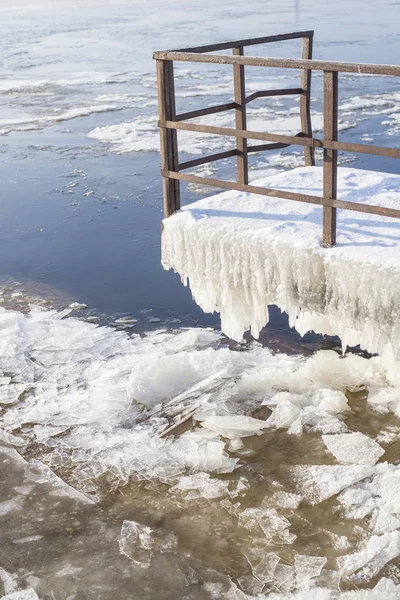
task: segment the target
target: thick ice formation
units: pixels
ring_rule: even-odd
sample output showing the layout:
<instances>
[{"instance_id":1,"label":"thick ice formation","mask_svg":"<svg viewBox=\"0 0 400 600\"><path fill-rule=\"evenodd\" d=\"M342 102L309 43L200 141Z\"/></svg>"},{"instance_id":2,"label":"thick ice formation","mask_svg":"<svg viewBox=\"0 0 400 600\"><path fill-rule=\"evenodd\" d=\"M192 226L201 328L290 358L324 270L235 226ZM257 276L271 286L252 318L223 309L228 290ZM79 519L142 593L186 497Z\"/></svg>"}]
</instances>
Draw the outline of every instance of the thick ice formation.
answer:
<instances>
[{"instance_id":1,"label":"thick ice formation","mask_svg":"<svg viewBox=\"0 0 400 600\"><path fill-rule=\"evenodd\" d=\"M338 211L338 245L330 250L320 247L322 209L309 204L228 191L190 204L164 222L162 241L162 259L164 268L178 271L184 283L189 283L194 299L207 312L220 312L223 332L238 341L248 328L256 338L269 317L268 306L274 304L289 314L290 322L302 335L309 330L341 336L343 346L360 344L363 349L388 355L388 360L400 360L400 234L397 220L347 211ZM400 176L339 167L338 184L338 198L398 209L400 202ZM322 194L322 168L303 167L258 181L256 185L318 195ZM399 370L393 367L393 378L399 377Z\"/></svg>"}]
</instances>

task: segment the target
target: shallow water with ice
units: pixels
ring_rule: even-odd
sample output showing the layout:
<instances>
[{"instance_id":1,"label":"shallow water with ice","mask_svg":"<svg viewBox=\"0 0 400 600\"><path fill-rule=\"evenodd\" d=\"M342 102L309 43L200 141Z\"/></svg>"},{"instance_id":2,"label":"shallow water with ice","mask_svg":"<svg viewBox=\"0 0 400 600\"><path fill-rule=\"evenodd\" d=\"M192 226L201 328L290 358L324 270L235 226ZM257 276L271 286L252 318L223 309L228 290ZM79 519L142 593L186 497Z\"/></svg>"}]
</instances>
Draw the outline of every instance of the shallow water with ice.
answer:
<instances>
[{"instance_id":1,"label":"shallow water with ice","mask_svg":"<svg viewBox=\"0 0 400 600\"><path fill-rule=\"evenodd\" d=\"M9 308L0 309L1 344L0 379L2 483L0 503L1 575L5 594L29 589L32 598L108 598L117 593L119 598L243 598L259 597L296 598L379 597L383 590L391 597L398 597L400 543L398 442L400 434L399 389L390 385L383 360L325 350L306 356L275 353L256 342L233 344L211 329L156 330L143 335L131 334L78 319L70 310L60 312L34 304L25 314Z\"/></svg>"},{"instance_id":2,"label":"shallow water with ice","mask_svg":"<svg viewBox=\"0 0 400 600\"><path fill-rule=\"evenodd\" d=\"M369 6L359 0L330 6L310 0L271 2L167 2L131 0L18 1L0 6L0 179L1 183L0 264L0 595L8 600L164 599L237 600L254 597L311 599L399 597L399 503L400 397L380 358L361 353L342 356L339 340L296 335L275 307L270 307L270 326L261 333L261 342L234 343L209 327L219 326L218 315L203 315L177 277L163 271L160 261L161 190L159 168L155 71L151 55L157 49L315 27L315 58L391 63L398 51L398 4L387 2ZM399 83L392 79L344 76L340 85L340 139L394 146L398 128ZM178 107L182 111L231 100L232 80L229 69L182 65L176 70ZM251 105L248 122L255 128L297 132L299 108L293 99L268 99ZM251 180L301 166L302 154L296 149L256 156L251 161ZM295 73L253 70L248 91L295 84ZM184 159L225 148L216 137L180 136ZM340 161L355 167L399 172L395 160L342 155ZM314 77L313 122L316 133L321 129L321 77ZM259 49L265 55L298 57L299 45L288 43ZM227 161L202 169L203 174L233 176L234 163ZM185 185L184 203L193 202L210 190ZM228 125L228 116L214 119L215 124Z\"/></svg>"}]
</instances>

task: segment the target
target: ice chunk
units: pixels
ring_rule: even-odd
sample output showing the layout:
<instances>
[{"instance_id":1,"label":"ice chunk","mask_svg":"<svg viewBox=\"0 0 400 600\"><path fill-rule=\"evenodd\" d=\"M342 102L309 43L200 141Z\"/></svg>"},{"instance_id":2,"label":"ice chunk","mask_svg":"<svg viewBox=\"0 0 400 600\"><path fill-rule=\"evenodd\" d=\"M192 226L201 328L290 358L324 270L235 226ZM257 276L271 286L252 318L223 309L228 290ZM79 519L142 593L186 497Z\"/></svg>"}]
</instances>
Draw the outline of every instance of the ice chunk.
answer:
<instances>
[{"instance_id":1,"label":"ice chunk","mask_svg":"<svg viewBox=\"0 0 400 600\"><path fill-rule=\"evenodd\" d=\"M119 540L119 544L120 552L126 556L139 567L144 568L149 568L153 555L154 541L152 537L153 530L149 527L135 522L125 520L123 523Z\"/></svg>"},{"instance_id":2,"label":"ice chunk","mask_svg":"<svg viewBox=\"0 0 400 600\"><path fill-rule=\"evenodd\" d=\"M239 415L219 416L215 415L206 418L201 424L203 427L212 431L217 431L221 436L229 439L233 439L255 435L261 435L264 430L269 428L269 425L264 421L243 415Z\"/></svg>"},{"instance_id":3,"label":"ice chunk","mask_svg":"<svg viewBox=\"0 0 400 600\"><path fill-rule=\"evenodd\" d=\"M384 414L390 411L395 413L400 416L399 412L400 396L400 388L395 388L386 387L373 393L368 396L368 402L373 409Z\"/></svg>"},{"instance_id":4,"label":"ice chunk","mask_svg":"<svg viewBox=\"0 0 400 600\"><path fill-rule=\"evenodd\" d=\"M257 578L251 575L247 576L243 576L238 578L238 582L240 586L245 592L254 596L260 594L265 586L265 583Z\"/></svg>"},{"instance_id":5,"label":"ice chunk","mask_svg":"<svg viewBox=\"0 0 400 600\"><path fill-rule=\"evenodd\" d=\"M212 479L208 473L198 473L193 475L181 477L178 482L170 491L173 492L177 490L190 492L188 493L187 498L192 499L201 497L206 498L217 498L228 494L229 481L224 481L213 478Z\"/></svg>"},{"instance_id":6,"label":"ice chunk","mask_svg":"<svg viewBox=\"0 0 400 600\"><path fill-rule=\"evenodd\" d=\"M274 572L277 566L280 561L280 557L274 552L266 552L264 548L254 545L245 555L252 569L253 575L264 585L269 582L273 581Z\"/></svg>"},{"instance_id":7,"label":"ice chunk","mask_svg":"<svg viewBox=\"0 0 400 600\"><path fill-rule=\"evenodd\" d=\"M240 438L236 438L238 439L232 439L229 444L228 446L228 450L231 452L236 452L244 448L244 444Z\"/></svg>"},{"instance_id":8,"label":"ice chunk","mask_svg":"<svg viewBox=\"0 0 400 600\"><path fill-rule=\"evenodd\" d=\"M83 570L83 567L76 567L70 564L68 564L60 570L54 575L57 577L66 577L75 576Z\"/></svg>"},{"instance_id":9,"label":"ice chunk","mask_svg":"<svg viewBox=\"0 0 400 600\"><path fill-rule=\"evenodd\" d=\"M4 569L0 567L0 592L1 596L6 595L11 592L15 589L15 585L13 575L9 573Z\"/></svg>"},{"instance_id":10,"label":"ice chunk","mask_svg":"<svg viewBox=\"0 0 400 600\"><path fill-rule=\"evenodd\" d=\"M302 496L297 494L292 493L283 491L279 491L274 494L273 498L278 506L282 508L288 508L293 509L297 509L302 500Z\"/></svg>"},{"instance_id":11,"label":"ice chunk","mask_svg":"<svg viewBox=\"0 0 400 600\"><path fill-rule=\"evenodd\" d=\"M235 583L232 581L230 581L230 588L223 596L224 600L249 600L249 596L237 587Z\"/></svg>"},{"instance_id":12,"label":"ice chunk","mask_svg":"<svg viewBox=\"0 0 400 600\"><path fill-rule=\"evenodd\" d=\"M179 394L198 383L206 377L215 374L224 356L209 348L196 352L195 357L185 351L172 354L160 354L143 356L138 364L133 366L127 385L127 391L131 397L151 408L159 403Z\"/></svg>"},{"instance_id":13,"label":"ice chunk","mask_svg":"<svg viewBox=\"0 0 400 600\"><path fill-rule=\"evenodd\" d=\"M346 433L335 435L323 435L322 439L328 449L335 457L338 461L344 463L357 464L374 465L385 452L378 443L367 436L359 432Z\"/></svg>"},{"instance_id":14,"label":"ice chunk","mask_svg":"<svg viewBox=\"0 0 400 600\"><path fill-rule=\"evenodd\" d=\"M358 581L368 581L373 577L377 575L388 562L400 555L400 531L393 531L380 536L372 536L360 551L340 558L338 562L344 577L349 577L356 573L355 579Z\"/></svg>"},{"instance_id":15,"label":"ice chunk","mask_svg":"<svg viewBox=\"0 0 400 600\"><path fill-rule=\"evenodd\" d=\"M283 543L291 544L296 538L295 534L290 534L288 530L290 526L290 521L278 513L275 509L253 508L248 508L239 513L239 524L250 530L257 532L258 529L261 529L267 539L278 539Z\"/></svg>"},{"instance_id":16,"label":"ice chunk","mask_svg":"<svg viewBox=\"0 0 400 600\"><path fill-rule=\"evenodd\" d=\"M2 502L0 502L0 516L3 516L11 512L21 510L23 502L23 498L22 498L18 496L15 497L10 499Z\"/></svg>"},{"instance_id":17,"label":"ice chunk","mask_svg":"<svg viewBox=\"0 0 400 600\"><path fill-rule=\"evenodd\" d=\"M320 575L323 568L327 561L326 557L296 555L294 564L296 571L296 584L297 588L308 588L310 584L310 580Z\"/></svg>"},{"instance_id":18,"label":"ice chunk","mask_svg":"<svg viewBox=\"0 0 400 600\"><path fill-rule=\"evenodd\" d=\"M36 593L32 588L22 590L18 591L14 591L2 597L2 600L39 600L39 599Z\"/></svg>"},{"instance_id":19,"label":"ice chunk","mask_svg":"<svg viewBox=\"0 0 400 600\"><path fill-rule=\"evenodd\" d=\"M282 563L277 565L274 574L274 584L280 591L284 592L288 592L292 591L295 587L296 583L296 571L294 566L287 565Z\"/></svg>"},{"instance_id":20,"label":"ice chunk","mask_svg":"<svg viewBox=\"0 0 400 600\"><path fill-rule=\"evenodd\" d=\"M135 326L138 322L138 320L132 317L131 317L125 316L127 317L121 317L115 320L115 324L116 324L122 327L131 327Z\"/></svg>"},{"instance_id":21,"label":"ice chunk","mask_svg":"<svg viewBox=\"0 0 400 600\"><path fill-rule=\"evenodd\" d=\"M341 571L336 570L322 569L320 575L314 578L315 585L316 585L320 588L324 588L330 590L336 591L340 590Z\"/></svg>"},{"instance_id":22,"label":"ice chunk","mask_svg":"<svg viewBox=\"0 0 400 600\"><path fill-rule=\"evenodd\" d=\"M39 541L40 539L44 539L42 535L32 535L26 537L13 540L13 543L18 544L31 543L29 542Z\"/></svg>"},{"instance_id":23,"label":"ice chunk","mask_svg":"<svg viewBox=\"0 0 400 600\"><path fill-rule=\"evenodd\" d=\"M321 389L314 392L299 394L287 392L280 392L265 402L271 407L276 406L267 421L269 426L279 428L288 428L288 433L299 435L302 433L303 427L313 431L321 431L325 433L336 433L347 429L340 419L336 415L348 410L347 400L345 396L342 392L333 390Z\"/></svg>"},{"instance_id":24,"label":"ice chunk","mask_svg":"<svg viewBox=\"0 0 400 600\"><path fill-rule=\"evenodd\" d=\"M325 500L337 494L346 488L359 481L371 476L374 472L373 468L365 465L350 466L328 465L299 465L292 467L287 467L287 471L294 480L297 490L307 503L312 504L316 504Z\"/></svg>"},{"instance_id":25,"label":"ice chunk","mask_svg":"<svg viewBox=\"0 0 400 600\"><path fill-rule=\"evenodd\" d=\"M81 310L87 308L87 305L83 303L76 302L69 304L69 308L73 310Z\"/></svg>"}]
</instances>

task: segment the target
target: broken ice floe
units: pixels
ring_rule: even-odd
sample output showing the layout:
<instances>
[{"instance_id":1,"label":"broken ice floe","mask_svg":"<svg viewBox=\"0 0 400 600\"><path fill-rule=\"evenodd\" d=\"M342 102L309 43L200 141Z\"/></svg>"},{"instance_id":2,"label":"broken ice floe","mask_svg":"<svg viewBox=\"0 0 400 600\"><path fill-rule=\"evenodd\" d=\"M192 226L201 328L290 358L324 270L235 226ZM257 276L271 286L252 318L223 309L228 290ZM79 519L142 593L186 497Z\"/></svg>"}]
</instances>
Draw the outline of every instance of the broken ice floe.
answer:
<instances>
[{"instance_id":1,"label":"broken ice floe","mask_svg":"<svg viewBox=\"0 0 400 600\"><path fill-rule=\"evenodd\" d=\"M139 566L145 568L149 566L151 561L154 542L152 538L152 530L151 528L132 521L124 521L122 527L119 542L120 552L125 555Z\"/></svg>"},{"instance_id":2,"label":"broken ice floe","mask_svg":"<svg viewBox=\"0 0 400 600\"><path fill-rule=\"evenodd\" d=\"M349 487L354 484L373 475L374 471L372 467L364 465L351 466L333 465L298 465L293 467L288 467L288 471L293 478L297 492L302 496L305 501L311 504L316 504L334 496L344 489Z\"/></svg>"},{"instance_id":3,"label":"broken ice floe","mask_svg":"<svg viewBox=\"0 0 400 600\"><path fill-rule=\"evenodd\" d=\"M270 427L267 422L244 415L233 415L225 416L216 415L208 417L201 422L202 427L208 430L216 432L225 438L232 439L247 437L255 435L259 435L264 431Z\"/></svg>"},{"instance_id":4,"label":"broken ice floe","mask_svg":"<svg viewBox=\"0 0 400 600\"><path fill-rule=\"evenodd\" d=\"M125 520L122 525L120 538L118 542L119 544L120 552L141 568L145 569L149 567L155 552L165 552L169 553L175 551L177 546L177 538L172 534L164 535L160 534L149 527L133 521L129 521Z\"/></svg>"},{"instance_id":5,"label":"broken ice floe","mask_svg":"<svg viewBox=\"0 0 400 600\"><path fill-rule=\"evenodd\" d=\"M334 390L322 389L317 391L304 394L295 394L287 392L281 392L270 398L264 400L263 404L274 409L267 421L267 426L278 428L287 428L289 433L296 434L301 434L304 428L310 431L319 431L325 433L334 433L346 431L346 426L338 415L348 410L347 399L343 392Z\"/></svg>"},{"instance_id":6,"label":"broken ice floe","mask_svg":"<svg viewBox=\"0 0 400 600\"><path fill-rule=\"evenodd\" d=\"M385 451L373 440L360 432L347 433L335 435L323 435L322 439L327 448L335 457L338 461L342 463L374 465L383 455Z\"/></svg>"},{"instance_id":7,"label":"broken ice floe","mask_svg":"<svg viewBox=\"0 0 400 600\"><path fill-rule=\"evenodd\" d=\"M400 528L397 484L398 466L377 462L383 452L373 439L362 434L353 437L345 421L351 413L345 391L374 386L373 400L381 390L389 389L386 371L379 356L368 359L350 355L342 360L333 351L322 351L309 358L274 354L254 342L241 352L221 344L220 335L211 330L156 331L140 337L82 321L70 316L63 319L54 311L33 309L27 314L0 310L1 340L0 369L5 379L0 391L18 384L26 386L22 397L2 407L3 444L17 444L22 453L28 441L46 449L40 457L48 466L33 460L27 470L27 483L38 484L53 477L52 496L66 493L50 469L66 469L78 490L75 497L86 502L86 495L97 495L106 476L112 486L124 485L132 479L164 482L170 486L164 502L213 504L225 513L247 540L242 549L251 570L239 576L240 594L269 593L299 593L305 587L336 589L339 572L322 567L323 556L302 565L295 547L301 531L294 517L304 504L315 504L331 498L342 513L344 523L363 518L370 537L359 543L337 544L337 552L344 557L358 554L370 538L374 543ZM257 454L257 444L265 448L265 438L280 428L288 429L294 444L307 445L307 433L318 439L320 459L329 456L323 442L340 462L342 448L355 440L345 458L356 461L368 457L368 464L273 464L279 458L273 445ZM152 526L126 520L120 538L120 548L138 568L147 568L155 555L174 552L175 542ZM372 559L345 577L367 578L393 560L395 541L385 537L384 562ZM254 475L260 468L259 459L274 469L280 482L268 484L258 502L252 502ZM182 434L160 437L160 432L192 410L194 424ZM16 489L21 507L28 490ZM282 562L281 549L288 548L289 556ZM327 540L339 538L327 532ZM262 409L262 418L252 416ZM16 505L5 507L15 511Z\"/></svg>"},{"instance_id":8,"label":"broken ice floe","mask_svg":"<svg viewBox=\"0 0 400 600\"><path fill-rule=\"evenodd\" d=\"M29 588L24 590L14 591L9 593L2 597L2 600L39 600L39 599L36 593L33 588Z\"/></svg>"}]
</instances>

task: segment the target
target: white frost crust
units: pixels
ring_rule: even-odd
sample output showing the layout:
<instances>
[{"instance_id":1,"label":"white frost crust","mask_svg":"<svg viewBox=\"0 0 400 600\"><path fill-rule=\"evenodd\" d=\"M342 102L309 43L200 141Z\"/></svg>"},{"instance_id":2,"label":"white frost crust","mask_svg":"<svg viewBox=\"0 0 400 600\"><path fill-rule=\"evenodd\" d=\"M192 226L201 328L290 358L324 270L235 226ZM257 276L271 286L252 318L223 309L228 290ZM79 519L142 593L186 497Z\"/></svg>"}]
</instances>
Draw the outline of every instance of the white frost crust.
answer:
<instances>
[{"instance_id":1,"label":"white frost crust","mask_svg":"<svg viewBox=\"0 0 400 600\"><path fill-rule=\"evenodd\" d=\"M277 305L289 315L290 323L303 335L310 330L330 335L339 335L344 347L360 344L362 348L384 355L392 364L393 378L399 377L395 362L400 359L400 236L397 220L349 211L339 211L337 246L331 249L321 248L322 210L314 205L229 191L190 204L164 222L162 241L162 261L164 268L176 270L185 284L189 282L194 299L205 312L220 312L223 332L239 341L248 328L256 338L269 319L268 306ZM400 206L400 176L340 167L338 177L338 199L396 208ZM257 185L317 195L322 193L322 169L318 167L303 167L258 181Z\"/></svg>"}]
</instances>

